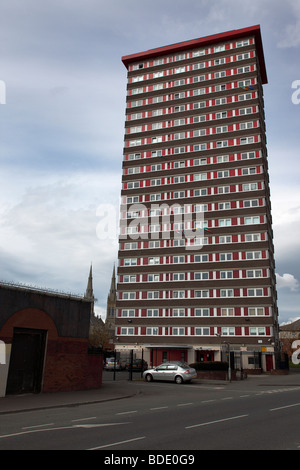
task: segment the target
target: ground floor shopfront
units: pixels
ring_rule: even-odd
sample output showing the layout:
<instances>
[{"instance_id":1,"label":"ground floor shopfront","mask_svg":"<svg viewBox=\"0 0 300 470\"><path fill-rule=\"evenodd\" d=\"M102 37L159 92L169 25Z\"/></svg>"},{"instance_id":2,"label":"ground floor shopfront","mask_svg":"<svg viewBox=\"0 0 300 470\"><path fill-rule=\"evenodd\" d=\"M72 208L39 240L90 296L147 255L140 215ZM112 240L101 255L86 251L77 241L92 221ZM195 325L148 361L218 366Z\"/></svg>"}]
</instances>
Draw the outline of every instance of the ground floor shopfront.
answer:
<instances>
[{"instance_id":1,"label":"ground floor shopfront","mask_svg":"<svg viewBox=\"0 0 300 470\"><path fill-rule=\"evenodd\" d=\"M221 345L205 345L199 346L185 345L143 344L139 345L133 344L115 344L115 351L121 361L126 362L132 356L136 359L144 359L147 363L149 368L154 367L166 361L183 361L189 364L197 362L220 361L228 362L230 357L231 370L243 370L255 373L268 372L276 368L275 353L273 346L235 345L229 343L225 343Z\"/></svg>"}]
</instances>

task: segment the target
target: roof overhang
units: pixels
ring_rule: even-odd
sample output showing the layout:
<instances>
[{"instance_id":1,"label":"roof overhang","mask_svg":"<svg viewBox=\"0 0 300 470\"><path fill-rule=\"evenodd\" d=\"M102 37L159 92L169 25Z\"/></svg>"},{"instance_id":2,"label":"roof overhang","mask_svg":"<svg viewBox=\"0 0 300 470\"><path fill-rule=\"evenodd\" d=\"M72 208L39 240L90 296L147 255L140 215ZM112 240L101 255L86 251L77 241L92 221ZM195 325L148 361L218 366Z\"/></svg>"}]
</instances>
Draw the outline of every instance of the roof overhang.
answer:
<instances>
[{"instance_id":1,"label":"roof overhang","mask_svg":"<svg viewBox=\"0 0 300 470\"><path fill-rule=\"evenodd\" d=\"M129 55L121 57L123 64L128 68L129 64L135 62L146 60L148 60L152 57L157 57L172 53L176 53L184 50L207 46L218 43L242 38L245 37L254 36L257 50L258 62L259 60L261 78L263 84L267 83L267 77L264 56L261 34L260 25L256 25L250 27L217 34L201 38L178 43Z\"/></svg>"}]
</instances>

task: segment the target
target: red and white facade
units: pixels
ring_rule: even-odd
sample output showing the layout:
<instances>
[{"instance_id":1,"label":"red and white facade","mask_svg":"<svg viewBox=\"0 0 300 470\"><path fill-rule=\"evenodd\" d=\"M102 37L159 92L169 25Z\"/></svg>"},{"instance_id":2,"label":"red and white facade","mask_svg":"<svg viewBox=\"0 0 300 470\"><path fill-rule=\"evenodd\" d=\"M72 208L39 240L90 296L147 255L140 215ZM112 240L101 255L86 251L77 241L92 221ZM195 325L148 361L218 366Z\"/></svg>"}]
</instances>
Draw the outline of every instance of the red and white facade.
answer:
<instances>
[{"instance_id":1,"label":"red and white facade","mask_svg":"<svg viewBox=\"0 0 300 470\"><path fill-rule=\"evenodd\" d=\"M276 366L274 358L278 342L278 317L266 142L263 93L262 87L267 80L259 25L126 56L121 59L128 70L127 99L122 180L115 345L117 351L141 350L149 365L156 365L165 360L183 359L189 362L224 359L225 350L230 343L231 359L237 367L250 368L258 366L268 371Z\"/></svg>"}]
</instances>

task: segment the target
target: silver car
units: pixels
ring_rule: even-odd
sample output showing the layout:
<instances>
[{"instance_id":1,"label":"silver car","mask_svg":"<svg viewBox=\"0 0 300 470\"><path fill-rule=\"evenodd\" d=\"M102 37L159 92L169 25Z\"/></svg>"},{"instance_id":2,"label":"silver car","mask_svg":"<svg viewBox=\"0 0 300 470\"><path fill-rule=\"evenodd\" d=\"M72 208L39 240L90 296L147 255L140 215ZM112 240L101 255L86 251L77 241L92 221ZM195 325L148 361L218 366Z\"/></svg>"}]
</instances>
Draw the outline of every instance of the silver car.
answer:
<instances>
[{"instance_id":1,"label":"silver car","mask_svg":"<svg viewBox=\"0 0 300 470\"><path fill-rule=\"evenodd\" d=\"M192 379L197 377L197 373L194 368L190 368L188 364L184 362L176 361L169 361L171 362L166 362L152 369L144 370L143 377L147 382L151 382L152 380L175 381L175 383L180 384L184 382L190 382Z\"/></svg>"},{"instance_id":2,"label":"silver car","mask_svg":"<svg viewBox=\"0 0 300 470\"><path fill-rule=\"evenodd\" d=\"M115 358L113 357L109 358L107 358L105 363L104 368L106 370L121 370L121 366L119 361L115 361Z\"/></svg>"}]
</instances>

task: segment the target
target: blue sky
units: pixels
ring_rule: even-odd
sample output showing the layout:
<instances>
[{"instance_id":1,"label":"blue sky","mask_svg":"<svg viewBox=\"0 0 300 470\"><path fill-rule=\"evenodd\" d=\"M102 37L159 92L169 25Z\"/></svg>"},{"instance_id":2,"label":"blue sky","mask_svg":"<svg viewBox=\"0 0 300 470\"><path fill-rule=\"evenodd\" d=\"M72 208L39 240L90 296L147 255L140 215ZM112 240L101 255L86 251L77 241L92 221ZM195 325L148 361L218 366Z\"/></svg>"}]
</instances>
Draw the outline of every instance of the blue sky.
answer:
<instances>
[{"instance_id":1,"label":"blue sky","mask_svg":"<svg viewBox=\"0 0 300 470\"><path fill-rule=\"evenodd\" d=\"M117 239L102 239L98 236L99 208L104 204L112 205L118 211L120 190L125 108L126 70L121 61L122 56L178 42L259 24L261 28L268 78L264 89L274 236L280 324L300 318L300 265L299 260L300 246L299 131L300 105L292 103L292 83L300 78L300 0L254 0L247 2L232 0L109 0L54 0L46 3L35 0L2 0L0 7L0 79L6 84L6 104L0 104L0 280L26 283L81 294L85 292L90 264L93 263L94 289L97 298L96 311L105 318L106 301L114 262L117 257Z\"/></svg>"}]
</instances>

